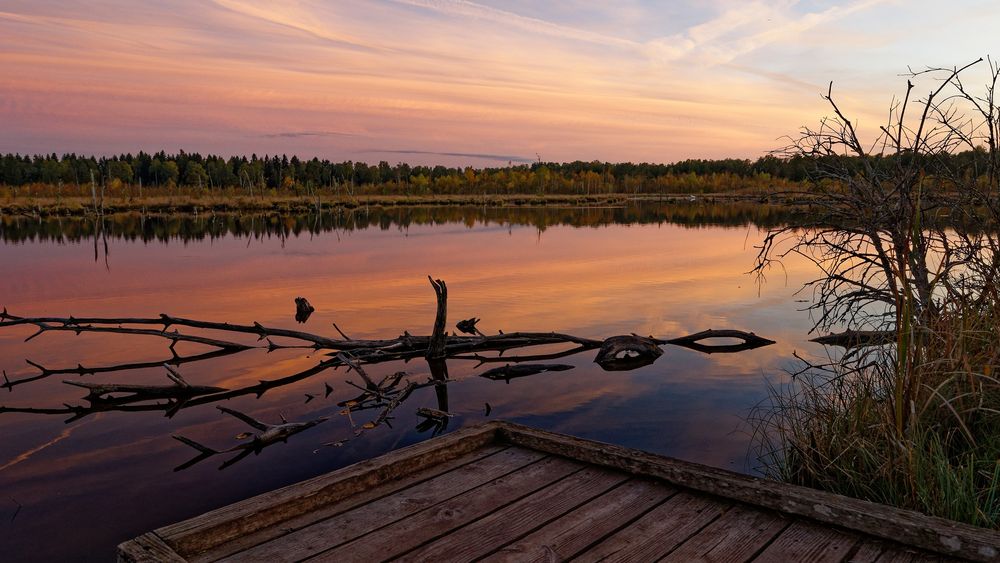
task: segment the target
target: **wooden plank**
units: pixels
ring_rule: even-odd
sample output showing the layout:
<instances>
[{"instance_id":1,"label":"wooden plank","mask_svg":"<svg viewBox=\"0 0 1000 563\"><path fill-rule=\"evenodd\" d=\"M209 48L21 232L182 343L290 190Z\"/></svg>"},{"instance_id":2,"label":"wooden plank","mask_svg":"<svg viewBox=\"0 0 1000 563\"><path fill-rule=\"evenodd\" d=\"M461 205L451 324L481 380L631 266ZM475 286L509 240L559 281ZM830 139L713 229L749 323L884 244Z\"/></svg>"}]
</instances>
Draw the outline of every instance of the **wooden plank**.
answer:
<instances>
[{"instance_id":1,"label":"wooden plank","mask_svg":"<svg viewBox=\"0 0 1000 563\"><path fill-rule=\"evenodd\" d=\"M330 518L235 554L221 561L293 561L300 560L355 539L381 527L438 504L448 499L512 473L519 474L531 471L530 467L537 464L546 454L519 448L510 448L431 479L344 512Z\"/></svg>"},{"instance_id":2,"label":"wooden plank","mask_svg":"<svg viewBox=\"0 0 1000 563\"><path fill-rule=\"evenodd\" d=\"M460 561L470 561L484 556L541 526L560 517L565 517L566 513L594 498L611 491L618 491L616 486L630 479L627 474L596 467L587 468L444 536L398 558L399 562L415 562L453 560Z\"/></svg>"},{"instance_id":3,"label":"wooden plank","mask_svg":"<svg viewBox=\"0 0 1000 563\"><path fill-rule=\"evenodd\" d=\"M577 556L574 561L586 562L601 561L655 561L665 556L717 518L730 506L726 503L714 500L704 496L681 492L672 497L629 525Z\"/></svg>"},{"instance_id":4,"label":"wooden plank","mask_svg":"<svg viewBox=\"0 0 1000 563\"><path fill-rule=\"evenodd\" d=\"M487 446L466 455L450 460L401 478L387 482L334 503L320 507L315 510L224 543L189 558L192 563L199 563L218 560L288 534L356 507L388 495L502 451L509 446Z\"/></svg>"},{"instance_id":5,"label":"wooden plank","mask_svg":"<svg viewBox=\"0 0 1000 563\"><path fill-rule=\"evenodd\" d=\"M188 520L155 530L175 551L186 557L205 551L220 544L306 513L376 486L384 482L402 477L451 459L464 455L494 442L499 424L493 422L463 429L374 458L357 463L341 470L256 496L241 502L229 505Z\"/></svg>"},{"instance_id":6,"label":"wooden plank","mask_svg":"<svg viewBox=\"0 0 1000 563\"><path fill-rule=\"evenodd\" d=\"M636 474L657 477L675 485L813 520L945 555L980 561L1000 561L1000 532L959 523L914 512L779 482L742 475L723 470L612 445L547 432L511 423L502 423L497 436L506 442Z\"/></svg>"},{"instance_id":7,"label":"wooden plank","mask_svg":"<svg viewBox=\"0 0 1000 563\"><path fill-rule=\"evenodd\" d=\"M161 562L172 563L181 563L185 561L158 536L151 531L132 540L123 543L117 546L117 562L122 563L157 563Z\"/></svg>"},{"instance_id":8,"label":"wooden plank","mask_svg":"<svg viewBox=\"0 0 1000 563\"><path fill-rule=\"evenodd\" d=\"M877 559L877 563L939 563L951 560L928 554L916 552L905 548L899 547L897 548L891 548L881 554L881 556Z\"/></svg>"},{"instance_id":9,"label":"wooden plank","mask_svg":"<svg viewBox=\"0 0 1000 563\"><path fill-rule=\"evenodd\" d=\"M790 524L789 520L775 513L747 505L737 505L727 511L717 519L664 558L663 561L677 562L698 561L711 561L717 563L730 562L735 563L749 560Z\"/></svg>"},{"instance_id":10,"label":"wooden plank","mask_svg":"<svg viewBox=\"0 0 1000 563\"><path fill-rule=\"evenodd\" d=\"M898 544L893 544L882 540L869 538L864 540L846 560L851 563L924 563L945 561L941 557L923 552L918 552Z\"/></svg>"},{"instance_id":11,"label":"wooden plank","mask_svg":"<svg viewBox=\"0 0 1000 563\"><path fill-rule=\"evenodd\" d=\"M916 560L917 554L911 551L897 550L883 553L877 560L877 563L914 563Z\"/></svg>"},{"instance_id":12,"label":"wooden plank","mask_svg":"<svg viewBox=\"0 0 1000 563\"><path fill-rule=\"evenodd\" d=\"M594 499L525 537L504 547L483 560L490 563L511 562L547 562L553 560L567 560L597 541L639 517L677 492L674 488L647 479L632 479L622 485Z\"/></svg>"},{"instance_id":13,"label":"wooden plank","mask_svg":"<svg viewBox=\"0 0 1000 563\"><path fill-rule=\"evenodd\" d=\"M500 508L579 471L585 467L576 462L556 457L550 457L486 484L479 488L463 493L437 505L386 526L353 541L322 553L309 561L328 561L332 562L385 560L406 552L470 522L478 519Z\"/></svg>"},{"instance_id":14,"label":"wooden plank","mask_svg":"<svg viewBox=\"0 0 1000 563\"><path fill-rule=\"evenodd\" d=\"M820 563L839 563L849 555L853 546L861 540L857 535L850 535L834 529L820 526L802 521L797 521L787 528L754 560L760 563L785 563L790 561Z\"/></svg>"},{"instance_id":15,"label":"wooden plank","mask_svg":"<svg viewBox=\"0 0 1000 563\"><path fill-rule=\"evenodd\" d=\"M862 543L857 546L853 554L851 554L847 560L848 563L875 563L881 554L887 550L888 544L880 540L874 539L865 539Z\"/></svg>"}]
</instances>

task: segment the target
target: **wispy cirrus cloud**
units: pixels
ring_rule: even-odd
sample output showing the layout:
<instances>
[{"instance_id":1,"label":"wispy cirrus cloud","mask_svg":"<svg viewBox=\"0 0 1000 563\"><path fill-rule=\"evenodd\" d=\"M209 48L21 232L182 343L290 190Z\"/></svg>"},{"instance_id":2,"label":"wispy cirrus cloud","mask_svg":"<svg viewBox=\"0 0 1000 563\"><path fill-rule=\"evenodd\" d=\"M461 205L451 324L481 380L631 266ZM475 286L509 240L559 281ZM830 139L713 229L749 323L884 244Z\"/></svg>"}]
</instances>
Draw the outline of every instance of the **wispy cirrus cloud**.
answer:
<instances>
[{"instance_id":1,"label":"wispy cirrus cloud","mask_svg":"<svg viewBox=\"0 0 1000 563\"><path fill-rule=\"evenodd\" d=\"M530 163L536 160L523 156L481 153L453 152L443 151L408 150L388 149L369 149L358 152L369 153L407 155L440 156L466 158L480 160L486 160L506 162Z\"/></svg>"},{"instance_id":2,"label":"wispy cirrus cloud","mask_svg":"<svg viewBox=\"0 0 1000 563\"><path fill-rule=\"evenodd\" d=\"M395 0L397 3L432 10L453 16L477 19L506 26L512 26L528 32L559 38L594 43L600 45L629 48L638 48L641 44L631 40L580 29L526 16L465 0Z\"/></svg>"},{"instance_id":3,"label":"wispy cirrus cloud","mask_svg":"<svg viewBox=\"0 0 1000 563\"><path fill-rule=\"evenodd\" d=\"M287 138L322 137L354 137L358 136L357 134L337 131L290 131L288 132L279 132L262 134L261 136L274 139Z\"/></svg>"},{"instance_id":4,"label":"wispy cirrus cloud","mask_svg":"<svg viewBox=\"0 0 1000 563\"><path fill-rule=\"evenodd\" d=\"M557 38L631 50L662 61L676 61L700 52L703 58L712 63L725 63L769 44L795 39L801 34L817 27L893 0L857 0L842 6L836 5L820 11L796 11L796 7L803 3L797 0L762 1L758 0L723 3L723 8L708 20L689 27L685 31L644 41L582 29L506 11L467 0L393 0L397 3L435 11L454 17L471 18L514 27L532 33Z\"/></svg>"},{"instance_id":5,"label":"wispy cirrus cloud","mask_svg":"<svg viewBox=\"0 0 1000 563\"><path fill-rule=\"evenodd\" d=\"M165 0L141 5L125 0L7 0L0 15L0 152L122 152L165 148L224 153L292 153L346 159L368 146L395 147L392 151L360 152L375 160L391 154L415 163L531 162L520 154L543 154L550 160L599 160L666 161L692 157L757 156L771 150L776 140L826 111L817 95L828 80L836 79L852 110L881 118L883 99L870 93L891 91L896 73L911 64L962 61L989 51L989 36L961 32L971 20L956 0L953 11L930 10L930 0L917 0L902 7L886 0L712 0L598 2L594 0L556 0L545 4L524 0L297 0L277 6L264 0ZM984 8L974 12L977 26L1000 25L1000 9ZM907 32L893 35L881 23L888 18ZM928 56L927 36L938 42Z\"/></svg>"}]
</instances>

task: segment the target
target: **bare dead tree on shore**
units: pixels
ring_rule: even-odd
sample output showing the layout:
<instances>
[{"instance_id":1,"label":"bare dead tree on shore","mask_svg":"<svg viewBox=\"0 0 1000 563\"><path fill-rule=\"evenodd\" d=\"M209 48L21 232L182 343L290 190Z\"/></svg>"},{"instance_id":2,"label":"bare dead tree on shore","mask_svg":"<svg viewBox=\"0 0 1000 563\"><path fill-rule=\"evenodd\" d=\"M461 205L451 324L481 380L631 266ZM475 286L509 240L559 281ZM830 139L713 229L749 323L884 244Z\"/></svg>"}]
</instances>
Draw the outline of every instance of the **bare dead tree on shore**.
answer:
<instances>
[{"instance_id":1,"label":"bare dead tree on shore","mask_svg":"<svg viewBox=\"0 0 1000 563\"><path fill-rule=\"evenodd\" d=\"M990 373L998 364L996 319L1000 311L1000 110L996 96L1000 67L993 59L979 59L963 66L927 68L906 73L906 92L890 103L886 122L865 129L834 96L832 82L824 97L832 113L816 127L805 127L777 154L806 162L811 168L809 199L813 211L807 220L769 231L762 241L753 271L760 276L792 254L803 257L817 267L820 274L803 289L812 293L813 330L847 329L843 333L818 337L817 342L849 348L844 354L821 360L800 357L804 367L791 371L792 383L776 385L771 397L750 416L764 469L791 481L847 494L868 495L875 480L890 484L880 490L906 491L906 507L925 507L917 491L920 467L934 466L950 479L961 465L981 454L993 462L996 452L976 453L995 422L1000 381ZM967 86L968 76L985 70L985 81L975 88ZM928 454L932 443L941 449L936 457Z\"/></svg>"},{"instance_id":2,"label":"bare dead tree on shore","mask_svg":"<svg viewBox=\"0 0 1000 563\"><path fill-rule=\"evenodd\" d=\"M894 331L898 327L924 324L946 298L986 299L996 293L995 279L1000 271L1000 246L996 232L1000 211L998 184L1000 113L995 97L1000 68L994 61L980 59L964 66L909 71L904 97L891 103L886 123L878 127L870 141L865 141L857 119L850 119L834 97L832 82L825 96L833 115L822 120L817 128L806 127L778 154L787 158L800 158L814 165L808 194L813 211L809 220L769 231L762 242L753 272L762 277L779 260L793 254L801 255L820 268L820 276L805 286L813 295L814 330L827 330L839 325L852 330ZM964 75L985 65L989 73L984 87L976 92L966 87ZM927 96L917 97L915 82L930 84Z\"/></svg>"}]
</instances>

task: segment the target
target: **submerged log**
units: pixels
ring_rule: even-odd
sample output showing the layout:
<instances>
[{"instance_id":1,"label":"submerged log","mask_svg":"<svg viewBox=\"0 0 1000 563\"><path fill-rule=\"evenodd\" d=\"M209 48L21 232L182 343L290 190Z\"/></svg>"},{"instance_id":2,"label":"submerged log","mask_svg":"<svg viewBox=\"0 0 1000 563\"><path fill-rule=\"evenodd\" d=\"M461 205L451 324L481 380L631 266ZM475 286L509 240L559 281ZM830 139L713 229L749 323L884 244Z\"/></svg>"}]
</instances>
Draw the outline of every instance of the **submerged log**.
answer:
<instances>
[{"instance_id":1,"label":"submerged log","mask_svg":"<svg viewBox=\"0 0 1000 563\"><path fill-rule=\"evenodd\" d=\"M897 332L891 330L869 331L848 330L840 333L834 333L811 339L812 342L830 346L837 346L845 348L852 348L870 346L880 346L895 343L897 339Z\"/></svg>"},{"instance_id":2,"label":"submerged log","mask_svg":"<svg viewBox=\"0 0 1000 563\"><path fill-rule=\"evenodd\" d=\"M659 346L662 341L649 337L644 337L633 334L609 337L602 344L599 351L593 361L607 371L622 371L634 369L654 363L663 353Z\"/></svg>"},{"instance_id":3,"label":"submerged log","mask_svg":"<svg viewBox=\"0 0 1000 563\"><path fill-rule=\"evenodd\" d=\"M575 368L571 365L559 364L534 364L512 365L509 364L504 366L491 369L477 375L484 378L497 381L504 381L508 382L512 379L524 377L546 372L555 371L565 371Z\"/></svg>"},{"instance_id":4,"label":"submerged log","mask_svg":"<svg viewBox=\"0 0 1000 563\"><path fill-rule=\"evenodd\" d=\"M754 333L730 329L717 330L710 329L687 336L666 340L665 343L684 347L708 354L717 353L734 353L758 348L774 344L775 341L758 336ZM720 345L700 344L699 341L712 338L733 338L744 341L740 344L728 344Z\"/></svg>"}]
</instances>

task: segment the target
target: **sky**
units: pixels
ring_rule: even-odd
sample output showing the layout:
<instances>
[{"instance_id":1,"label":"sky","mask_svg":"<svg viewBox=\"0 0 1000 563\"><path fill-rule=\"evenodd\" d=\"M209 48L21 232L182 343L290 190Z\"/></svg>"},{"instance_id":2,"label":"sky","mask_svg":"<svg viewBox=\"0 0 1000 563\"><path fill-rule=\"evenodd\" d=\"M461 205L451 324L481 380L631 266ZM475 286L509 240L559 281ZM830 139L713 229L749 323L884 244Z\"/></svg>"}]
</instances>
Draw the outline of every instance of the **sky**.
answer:
<instances>
[{"instance_id":1,"label":"sky","mask_svg":"<svg viewBox=\"0 0 1000 563\"><path fill-rule=\"evenodd\" d=\"M821 97L831 80L840 105L867 130L877 128L894 96L904 92L907 68L961 65L989 54L1000 19L1000 2L955 0L945 6L929 0L618 1L580 0L303 0L282 2L257 0L0 0L0 153L76 153L100 155L159 150L223 154L284 154L366 162L494 166L534 161L592 161L670 162L690 158L757 158L783 145L783 138L831 113ZM968 81L986 78L984 69L974 69Z\"/></svg>"}]
</instances>

